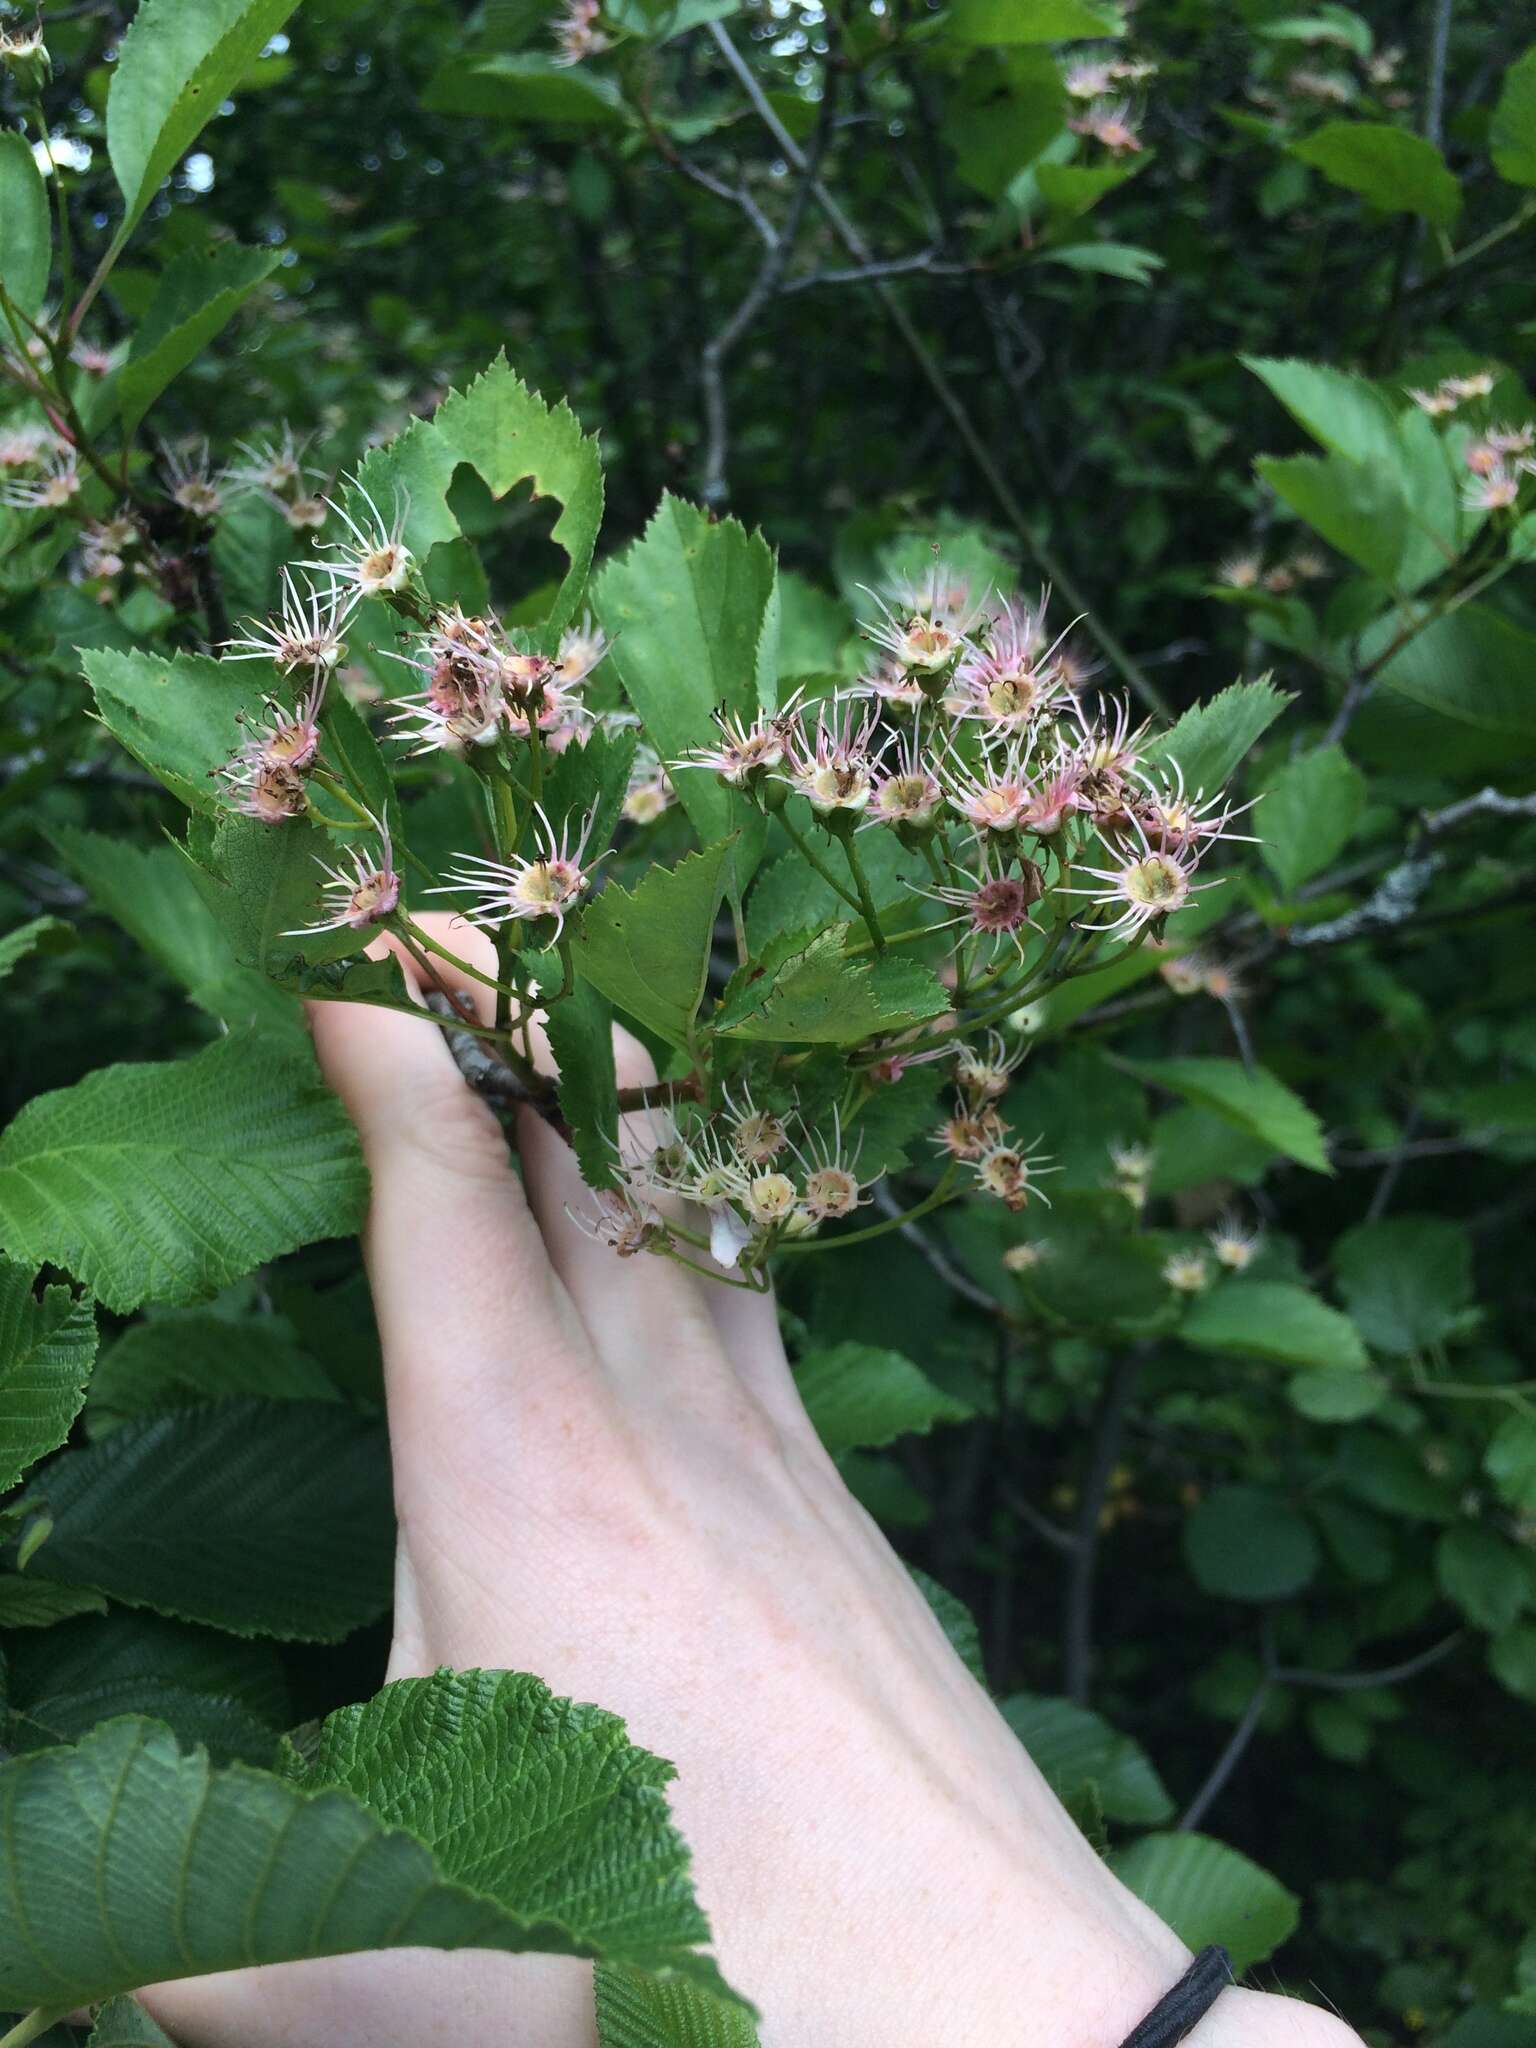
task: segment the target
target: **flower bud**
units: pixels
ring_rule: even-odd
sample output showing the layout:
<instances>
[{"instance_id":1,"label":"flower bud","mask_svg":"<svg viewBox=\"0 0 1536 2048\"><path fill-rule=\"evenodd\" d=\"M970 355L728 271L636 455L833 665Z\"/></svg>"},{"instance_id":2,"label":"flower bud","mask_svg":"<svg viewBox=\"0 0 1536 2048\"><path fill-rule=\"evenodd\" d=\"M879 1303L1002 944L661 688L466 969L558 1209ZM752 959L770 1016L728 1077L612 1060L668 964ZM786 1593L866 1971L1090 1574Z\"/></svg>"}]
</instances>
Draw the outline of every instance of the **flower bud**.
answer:
<instances>
[{"instance_id":1,"label":"flower bud","mask_svg":"<svg viewBox=\"0 0 1536 2048\"><path fill-rule=\"evenodd\" d=\"M29 30L15 29L0 29L0 63L11 73L23 95L30 98L38 94L51 75L52 63L39 26Z\"/></svg>"}]
</instances>

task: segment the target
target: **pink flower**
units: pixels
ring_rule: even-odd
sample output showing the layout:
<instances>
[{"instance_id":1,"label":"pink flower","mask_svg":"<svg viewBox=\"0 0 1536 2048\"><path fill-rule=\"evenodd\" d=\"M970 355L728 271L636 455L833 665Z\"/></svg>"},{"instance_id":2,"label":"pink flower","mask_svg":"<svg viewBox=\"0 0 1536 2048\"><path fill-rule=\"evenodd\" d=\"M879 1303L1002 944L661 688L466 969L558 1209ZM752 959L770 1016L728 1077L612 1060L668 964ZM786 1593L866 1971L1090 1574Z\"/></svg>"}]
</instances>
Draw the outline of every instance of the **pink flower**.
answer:
<instances>
[{"instance_id":1,"label":"pink flower","mask_svg":"<svg viewBox=\"0 0 1536 2048\"><path fill-rule=\"evenodd\" d=\"M384 820L372 819L380 840L377 859L368 858L360 847L350 848L342 865L318 863L327 879L322 891L322 904L328 914L314 924L288 932L284 936L298 936L345 928L364 930L387 919L398 906L401 888L399 875L393 870L390 834Z\"/></svg>"},{"instance_id":2,"label":"pink flower","mask_svg":"<svg viewBox=\"0 0 1536 2048\"><path fill-rule=\"evenodd\" d=\"M284 568L281 579L282 603L280 614L262 624L247 620L252 629L247 635L226 642L221 650L226 660L269 660L285 672L304 666L318 672L334 668L342 649L342 636L356 602L355 594L333 588L323 593L312 586L302 592L292 571Z\"/></svg>"},{"instance_id":3,"label":"pink flower","mask_svg":"<svg viewBox=\"0 0 1536 2048\"><path fill-rule=\"evenodd\" d=\"M556 937L590 883L590 871L581 865L594 817L589 812L572 842L568 821L558 838L543 808L534 806L544 849L533 856L496 860L467 855L458 856L460 868L432 893L468 895L473 900L463 914L469 921L494 930L510 921L535 922L552 919Z\"/></svg>"},{"instance_id":4,"label":"pink flower","mask_svg":"<svg viewBox=\"0 0 1536 2048\"><path fill-rule=\"evenodd\" d=\"M833 696L818 704L814 736L801 725L790 740L785 759L787 772L779 777L807 799L817 816L862 811L869 805L874 791L874 771L884 748L870 751L876 725L873 712L859 713L854 701Z\"/></svg>"}]
</instances>

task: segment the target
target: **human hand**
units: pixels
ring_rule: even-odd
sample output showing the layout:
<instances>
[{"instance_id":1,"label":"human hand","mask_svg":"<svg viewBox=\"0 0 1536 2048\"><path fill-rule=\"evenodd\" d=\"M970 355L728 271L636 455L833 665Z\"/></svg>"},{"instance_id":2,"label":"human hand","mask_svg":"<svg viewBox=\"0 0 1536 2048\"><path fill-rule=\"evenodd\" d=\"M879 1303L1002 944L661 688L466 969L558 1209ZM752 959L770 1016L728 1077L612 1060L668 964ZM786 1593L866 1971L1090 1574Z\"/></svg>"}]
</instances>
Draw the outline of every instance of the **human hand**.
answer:
<instances>
[{"instance_id":1,"label":"human hand","mask_svg":"<svg viewBox=\"0 0 1536 2048\"><path fill-rule=\"evenodd\" d=\"M312 1025L323 1068L357 1122L374 1180L365 1249L382 1339L399 1524L392 1680L447 1665L522 1669L624 1716L633 1740L678 1764L672 1798L726 1977L761 2008L763 2048L1113 2048L1174 1983L1189 1960L1182 1943L1108 1873L958 1657L879 1530L848 1493L800 1405L769 1298L712 1284L659 1257L619 1261L570 1220L590 1200L566 1144L531 1112L520 1122L521 1183L493 1115L464 1085L435 1025L342 1004L316 1006ZM145 2003L188 2048L411 2048L476 2039L517 2048L594 2048L590 1966L569 1959L412 1951L303 1963L154 1988ZM1348 2048L1354 2034L1314 2008L1229 1990L1189 2039L1200 2048ZM655 1078L639 1046L620 1042L621 1086Z\"/></svg>"}]
</instances>

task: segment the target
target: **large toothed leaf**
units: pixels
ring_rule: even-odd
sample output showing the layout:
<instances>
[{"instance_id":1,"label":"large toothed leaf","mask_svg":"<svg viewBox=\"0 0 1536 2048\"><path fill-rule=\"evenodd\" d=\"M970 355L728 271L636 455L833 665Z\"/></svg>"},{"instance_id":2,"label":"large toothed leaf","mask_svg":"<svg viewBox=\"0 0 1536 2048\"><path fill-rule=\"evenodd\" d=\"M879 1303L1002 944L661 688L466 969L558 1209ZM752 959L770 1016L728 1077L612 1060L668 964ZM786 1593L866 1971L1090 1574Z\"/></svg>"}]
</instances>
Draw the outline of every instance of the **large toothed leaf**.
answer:
<instances>
[{"instance_id":1,"label":"large toothed leaf","mask_svg":"<svg viewBox=\"0 0 1536 2048\"><path fill-rule=\"evenodd\" d=\"M14 305L29 318L36 317L46 296L51 254L49 211L44 183L27 137L14 129L0 133L0 280Z\"/></svg>"},{"instance_id":2,"label":"large toothed leaf","mask_svg":"<svg viewBox=\"0 0 1536 2048\"><path fill-rule=\"evenodd\" d=\"M33 1099L0 1138L0 1238L20 1257L54 1262L78 1274L106 1306L124 1313L147 1301L188 1302L207 1297L257 1265L317 1239L350 1234L359 1225L368 1182L352 1125L307 1058L273 1052L245 1037L229 1037L185 1061L105 1067L75 1086Z\"/></svg>"},{"instance_id":3,"label":"large toothed leaf","mask_svg":"<svg viewBox=\"0 0 1536 2048\"><path fill-rule=\"evenodd\" d=\"M386 1824L405 1828L434 1853L442 1874L544 1926L570 1930L572 1951L621 1958L648 1969L679 1969L710 1989L725 1989L711 1960L694 1952L710 1931L691 1889L688 1849L670 1820L662 1789L675 1775L672 1765L630 1744L622 1720L598 1707L558 1699L540 1680L519 1672L439 1670L433 1677L398 1681L366 1702L329 1716L314 1750L292 1765L306 1788L339 1787L353 1794Z\"/></svg>"},{"instance_id":4,"label":"large toothed leaf","mask_svg":"<svg viewBox=\"0 0 1536 2048\"><path fill-rule=\"evenodd\" d=\"M618 1007L675 1045L685 1045L704 992L715 920L722 899L732 846L726 841L684 859L673 869L650 869L633 892L611 884L587 907L573 945L579 975Z\"/></svg>"},{"instance_id":5,"label":"large toothed leaf","mask_svg":"<svg viewBox=\"0 0 1536 2048\"><path fill-rule=\"evenodd\" d=\"M613 1041L613 1013L609 1001L590 983L579 981L565 999L549 1006L545 1027L559 1074L559 1103L587 1185L598 1188L613 1185L619 1112Z\"/></svg>"},{"instance_id":6,"label":"large toothed leaf","mask_svg":"<svg viewBox=\"0 0 1536 2048\"><path fill-rule=\"evenodd\" d=\"M146 652L100 648L87 651L82 662L103 720L119 741L189 808L219 817L228 807L211 775L241 745L240 717L258 714L263 695L279 687L275 671L260 662L220 662L208 656L181 653L169 660Z\"/></svg>"},{"instance_id":7,"label":"large toothed leaf","mask_svg":"<svg viewBox=\"0 0 1536 2048\"><path fill-rule=\"evenodd\" d=\"M277 266L282 254L278 248L246 248L230 245L183 254L168 266L145 313L117 379L116 389L124 430L131 433L164 390L218 334L252 292Z\"/></svg>"},{"instance_id":8,"label":"large toothed leaf","mask_svg":"<svg viewBox=\"0 0 1536 2048\"><path fill-rule=\"evenodd\" d=\"M119 246L150 204L160 184L256 62L267 42L293 13L298 0L143 0L120 47L107 104L107 150L125 203L125 216L115 240Z\"/></svg>"},{"instance_id":9,"label":"large toothed leaf","mask_svg":"<svg viewBox=\"0 0 1536 2048\"><path fill-rule=\"evenodd\" d=\"M175 2044L137 2000L127 1995L111 1999L99 2010L86 2048L177 2048Z\"/></svg>"},{"instance_id":10,"label":"large toothed leaf","mask_svg":"<svg viewBox=\"0 0 1536 2048\"><path fill-rule=\"evenodd\" d=\"M1020 1693L999 1702L1002 1713L1060 1799L1071 1808L1092 1796L1106 1819L1141 1825L1157 1825L1172 1818L1174 1805L1151 1762L1137 1742L1113 1729L1101 1716L1066 1699Z\"/></svg>"},{"instance_id":11,"label":"large toothed leaf","mask_svg":"<svg viewBox=\"0 0 1536 2048\"><path fill-rule=\"evenodd\" d=\"M147 1983L290 1960L389 1948L536 1950L679 1970L717 1987L715 1967L696 1947L704 1927L685 1885L656 1888L656 1846L672 1834L658 1780L668 1767L620 1746L593 1710L554 1700L536 1680L514 1680L490 1716L471 1707L477 1673L446 1682L462 1689L464 1740L452 1704L426 1725L385 1705L393 1747L372 1757L365 1792L314 1788L243 1766L213 1767L203 1753L182 1754L171 1731L137 1716L114 1720L78 1745L20 1757L0 1767L0 1824L10 1851L0 1871L0 2007L65 2009L117 1996ZM570 1923L545 1916L562 1887L536 1880L526 1900L480 1894L459 1873L499 1875L489 1843L511 1835L541 1842L537 1868L587 1872L589 1888L565 1901L584 1916ZM383 1817L399 1786L440 1853ZM561 1803L563 1783L585 1785L589 1805ZM599 1846L623 1844L618 1862Z\"/></svg>"},{"instance_id":12,"label":"large toothed leaf","mask_svg":"<svg viewBox=\"0 0 1536 2048\"><path fill-rule=\"evenodd\" d=\"M616 641L611 659L653 745L669 763L718 737L711 713L722 707L750 722L759 707L773 709L777 669L775 556L762 536L729 518L716 522L703 510L667 493L641 538L603 570L593 593L603 626ZM762 821L708 770L683 768L674 777L681 802L705 842L744 832L737 854L738 879L743 887L762 846Z\"/></svg>"},{"instance_id":13,"label":"large toothed leaf","mask_svg":"<svg viewBox=\"0 0 1536 2048\"><path fill-rule=\"evenodd\" d=\"M126 1422L103 1439L63 1455L35 1480L26 1499L52 1515L52 1530L29 1564L28 1573L93 1588L120 1602L240 1634L310 1641L337 1640L383 1613L390 1597L394 1532L389 1461L382 1422L336 1404L237 1399Z\"/></svg>"},{"instance_id":14,"label":"large toothed leaf","mask_svg":"<svg viewBox=\"0 0 1536 2048\"><path fill-rule=\"evenodd\" d=\"M758 2036L748 2011L684 1981L659 1979L622 1966L601 1966L595 1974L596 2012L600 2048L758 2048Z\"/></svg>"},{"instance_id":15,"label":"large toothed leaf","mask_svg":"<svg viewBox=\"0 0 1536 2048\"><path fill-rule=\"evenodd\" d=\"M1307 136L1287 146L1291 155L1318 171L1332 183L1359 195L1381 212L1414 214L1443 229L1451 228L1461 207L1461 189L1437 146L1395 122L1329 121Z\"/></svg>"},{"instance_id":16,"label":"large toothed leaf","mask_svg":"<svg viewBox=\"0 0 1536 2048\"><path fill-rule=\"evenodd\" d=\"M1363 1373L1369 1365L1365 1349L1351 1319L1304 1288L1287 1282L1233 1278L1193 1302L1179 1333L1184 1341L1206 1351L1258 1357L1301 1368Z\"/></svg>"},{"instance_id":17,"label":"large toothed leaf","mask_svg":"<svg viewBox=\"0 0 1536 2048\"><path fill-rule=\"evenodd\" d=\"M530 480L536 497L554 496L563 508L550 533L570 562L545 626L554 631L569 623L578 606L592 558L603 509L603 483L596 439L585 434L565 402L552 407L517 378L502 355L464 391L451 393L431 419L418 421L391 443L372 452L362 464L350 503L354 516L371 519L364 492L386 524L403 519L405 543L419 561L435 546L458 539L461 529L447 502L455 471L464 463L475 469L495 498L502 498L518 484Z\"/></svg>"},{"instance_id":18,"label":"large toothed leaf","mask_svg":"<svg viewBox=\"0 0 1536 2048\"><path fill-rule=\"evenodd\" d=\"M852 1045L881 1032L895 1032L943 1013L951 999L928 968L913 959L856 957L843 951L850 929L844 924L817 935L803 934L771 949L765 960L751 961L736 974L726 992L716 1026L724 1035L751 1040Z\"/></svg>"},{"instance_id":19,"label":"large toothed leaf","mask_svg":"<svg viewBox=\"0 0 1536 2048\"><path fill-rule=\"evenodd\" d=\"M9 1490L29 1467L63 1443L83 1402L97 1341L94 1306L89 1297L75 1298L67 1286L49 1286L36 1296L33 1270L0 1255L0 1493Z\"/></svg>"}]
</instances>

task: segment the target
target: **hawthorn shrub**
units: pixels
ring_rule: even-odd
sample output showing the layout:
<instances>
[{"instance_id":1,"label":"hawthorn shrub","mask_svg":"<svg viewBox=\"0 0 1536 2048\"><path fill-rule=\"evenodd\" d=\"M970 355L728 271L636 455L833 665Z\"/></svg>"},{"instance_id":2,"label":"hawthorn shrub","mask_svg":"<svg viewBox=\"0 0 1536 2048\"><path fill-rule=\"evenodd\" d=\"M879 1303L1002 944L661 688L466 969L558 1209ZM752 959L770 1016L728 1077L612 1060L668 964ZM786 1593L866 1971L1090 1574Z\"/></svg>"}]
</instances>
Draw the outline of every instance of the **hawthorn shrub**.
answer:
<instances>
[{"instance_id":1,"label":"hawthorn shrub","mask_svg":"<svg viewBox=\"0 0 1536 2048\"><path fill-rule=\"evenodd\" d=\"M1536 60L1506 9L1196 1L1123 15L1100 0L769 0L382 5L362 0L106 0L0 22L0 979L8 1121L0 1140L1 1714L0 2002L22 2040L164 2041L130 1994L161 1977L423 1938L590 1955L607 2048L756 2038L714 1965L653 1759L598 1707L553 1701L536 1674L453 1673L381 1686L393 1535L377 1344L353 1241L368 1189L352 1129L316 1074L298 999L412 1009L407 957L466 1078L502 1111L528 1102L571 1138L592 1196L584 1225L620 1258L667 1257L778 1298L810 1415L1007 1718L1104 1855L1189 1941L1339 2003L1375 2041L1517 2048L1536 2042L1536 1382L1524 1376L1536 1074L1529 905L1536 853L1536 410L1524 384L1536 175ZM476 1024L467 965L435 906L494 934L495 1026ZM646 1042L662 1080L618 1089L613 1024ZM234 1845L283 1837L284 1915ZM196 1857L202 1914L194 1949L167 1904ZM446 1812L502 1756L473 1842ZM537 1009L559 1078L532 1063Z\"/></svg>"}]
</instances>

